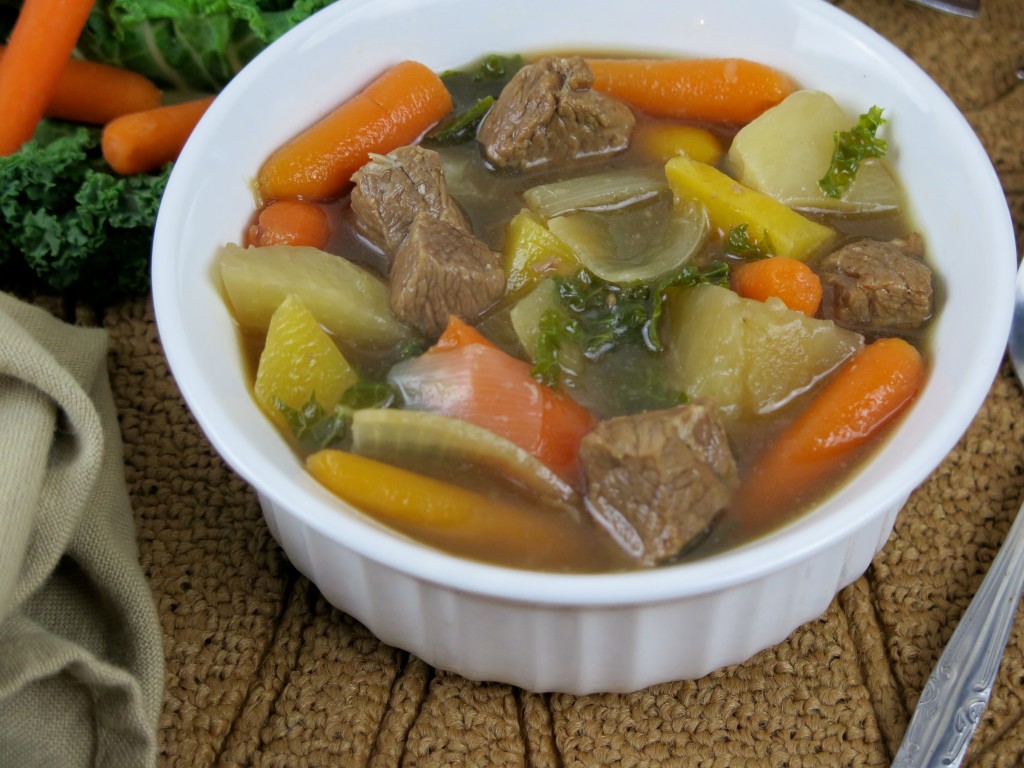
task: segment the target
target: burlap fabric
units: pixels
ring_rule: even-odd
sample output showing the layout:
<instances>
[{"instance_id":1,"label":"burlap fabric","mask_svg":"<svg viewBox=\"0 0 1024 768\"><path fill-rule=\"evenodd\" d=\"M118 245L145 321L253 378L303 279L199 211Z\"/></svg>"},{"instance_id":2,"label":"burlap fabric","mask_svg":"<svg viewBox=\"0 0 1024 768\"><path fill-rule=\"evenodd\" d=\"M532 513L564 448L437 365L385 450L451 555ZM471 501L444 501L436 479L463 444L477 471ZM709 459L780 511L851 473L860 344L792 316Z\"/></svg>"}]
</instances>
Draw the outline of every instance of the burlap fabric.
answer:
<instances>
[{"instance_id":1,"label":"burlap fabric","mask_svg":"<svg viewBox=\"0 0 1024 768\"><path fill-rule=\"evenodd\" d=\"M379 641L354 620L329 606L310 583L293 569L268 534L254 494L214 453L193 421L166 367L148 301L115 306L103 318L78 318L102 323L111 336L110 374L124 442L125 462L141 558L161 616L167 683L157 739L161 767L256 766L529 766L533 767L674 765L731 768L889 765L929 671L983 577L1024 497L1024 395L1006 363L967 435L900 513L894 533L865 576L843 591L823 616L796 630L786 641L746 662L697 680L664 684L631 695L536 695L503 685L472 682L437 670ZM1024 0L985 0L981 17L971 20L944 15L901 0L847 0L836 4L871 25L918 61L962 109L994 160L1013 214L1019 242L1024 229L1024 85L1015 74L1024 63ZM1014 627L993 696L967 756L971 766L1024 765L1024 614ZM934 146L937 164L949 148Z\"/></svg>"}]
</instances>

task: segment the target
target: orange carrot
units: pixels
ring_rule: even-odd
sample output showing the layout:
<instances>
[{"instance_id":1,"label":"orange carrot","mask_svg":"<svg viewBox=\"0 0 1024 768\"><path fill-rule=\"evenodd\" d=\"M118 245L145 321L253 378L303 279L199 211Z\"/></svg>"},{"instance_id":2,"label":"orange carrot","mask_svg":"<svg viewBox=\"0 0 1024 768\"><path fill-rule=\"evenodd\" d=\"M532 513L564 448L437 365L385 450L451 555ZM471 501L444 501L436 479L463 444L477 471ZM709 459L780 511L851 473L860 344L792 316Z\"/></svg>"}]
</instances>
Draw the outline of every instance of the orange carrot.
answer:
<instances>
[{"instance_id":1,"label":"orange carrot","mask_svg":"<svg viewBox=\"0 0 1024 768\"><path fill-rule=\"evenodd\" d=\"M816 314L822 298L822 285L820 279L806 263L789 257L775 256L740 264L731 270L731 288L742 297L763 301L770 297L778 297L789 308L811 316Z\"/></svg>"},{"instance_id":2,"label":"orange carrot","mask_svg":"<svg viewBox=\"0 0 1024 768\"><path fill-rule=\"evenodd\" d=\"M601 548L600 538L580 529L572 518L546 507L486 496L446 482L344 451L328 449L311 454L305 462L310 473L332 493L386 523L439 547L468 557L488 559L522 567L549 567L552 562L564 563L574 568L585 568L594 562L594 553Z\"/></svg>"},{"instance_id":3,"label":"orange carrot","mask_svg":"<svg viewBox=\"0 0 1024 768\"><path fill-rule=\"evenodd\" d=\"M795 85L788 76L768 66L743 59L587 59L595 78L593 87L656 117L697 120L732 125L741 125L749 122L770 107L776 105L795 89Z\"/></svg>"},{"instance_id":4,"label":"orange carrot","mask_svg":"<svg viewBox=\"0 0 1024 768\"><path fill-rule=\"evenodd\" d=\"M126 69L89 61L70 59L63 70L44 112L45 116L78 122L102 125L120 115L160 107L162 100L161 90L145 76ZM0 45L0 62L6 51L6 46Z\"/></svg>"},{"instance_id":5,"label":"orange carrot","mask_svg":"<svg viewBox=\"0 0 1024 768\"><path fill-rule=\"evenodd\" d=\"M16 151L31 138L51 99L59 79L96 0L24 0L10 37L8 48L0 65L0 156L6 156Z\"/></svg>"},{"instance_id":6,"label":"orange carrot","mask_svg":"<svg viewBox=\"0 0 1024 768\"><path fill-rule=\"evenodd\" d=\"M330 236L330 225L327 215L321 207L314 203L298 200L279 200L268 204L260 212L256 223L249 228L249 242L256 246L263 246L281 244L310 246L322 249L327 243Z\"/></svg>"},{"instance_id":7,"label":"orange carrot","mask_svg":"<svg viewBox=\"0 0 1024 768\"><path fill-rule=\"evenodd\" d=\"M452 100L442 81L433 71L418 62L404 61L392 67L358 94L275 151L262 166L258 175L258 189L265 201L282 198L329 199L340 195L348 185L352 174L367 162L370 153L385 153L414 141L452 109Z\"/></svg>"},{"instance_id":8,"label":"orange carrot","mask_svg":"<svg viewBox=\"0 0 1024 768\"><path fill-rule=\"evenodd\" d=\"M481 344L492 347L496 346L473 326L467 323L457 316L451 315L445 330L434 345L428 349L426 353L435 353L441 351L447 351L460 348L469 344Z\"/></svg>"},{"instance_id":9,"label":"orange carrot","mask_svg":"<svg viewBox=\"0 0 1024 768\"><path fill-rule=\"evenodd\" d=\"M389 380L399 388L411 406L441 413L470 422L502 436L529 452L575 487L579 484L578 453L580 440L596 423L596 418L566 394L539 383L532 377L530 364L506 354L458 318L453 318L435 346L425 354L393 368Z\"/></svg>"},{"instance_id":10,"label":"orange carrot","mask_svg":"<svg viewBox=\"0 0 1024 768\"><path fill-rule=\"evenodd\" d=\"M118 173L127 175L154 170L176 159L192 131L215 97L204 98L121 116L108 123L104 128L102 136L102 150L105 161Z\"/></svg>"},{"instance_id":11,"label":"orange carrot","mask_svg":"<svg viewBox=\"0 0 1024 768\"><path fill-rule=\"evenodd\" d=\"M843 365L814 397L806 409L760 453L741 484L734 508L750 527L757 528L791 505L808 500L827 478L847 461L911 402L923 385L924 369L921 356L916 348L900 338L882 338L868 345Z\"/></svg>"}]
</instances>

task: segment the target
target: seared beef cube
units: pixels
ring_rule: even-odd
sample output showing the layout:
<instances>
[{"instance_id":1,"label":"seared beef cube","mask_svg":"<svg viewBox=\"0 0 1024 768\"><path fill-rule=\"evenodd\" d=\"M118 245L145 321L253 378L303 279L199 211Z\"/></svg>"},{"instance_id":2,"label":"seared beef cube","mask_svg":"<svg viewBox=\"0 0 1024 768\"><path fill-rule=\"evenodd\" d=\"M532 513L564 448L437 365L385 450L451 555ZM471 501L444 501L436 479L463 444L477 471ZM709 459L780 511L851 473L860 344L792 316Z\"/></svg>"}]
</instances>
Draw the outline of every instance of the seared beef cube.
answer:
<instances>
[{"instance_id":1,"label":"seared beef cube","mask_svg":"<svg viewBox=\"0 0 1024 768\"><path fill-rule=\"evenodd\" d=\"M817 269L827 296L822 306L824 316L845 327L864 330L883 329L905 330L922 327L931 317L933 291L931 269L922 261L923 243L916 234L904 240L882 241L865 239L846 245L823 258Z\"/></svg>"},{"instance_id":2,"label":"seared beef cube","mask_svg":"<svg viewBox=\"0 0 1024 768\"><path fill-rule=\"evenodd\" d=\"M654 565L672 558L692 539L706 530L729 503L738 481L737 470L717 405L713 401L701 399L673 408L622 416L603 421L582 439L580 455L586 481L586 504L591 513L625 548L645 565Z\"/></svg>"},{"instance_id":3,"label":"seared beef cube","mask_svg":"<svg viewBox=\"0 0 1024 768\"><path fill-rule=\"evenodd\" d=\"M390 304L397 317L427 336L436 337L444 330L452 313L472 324L504 294L505 277L502 267L502 257L465 230L421 212L413 218L408 234L395 253L391 271Z\"/></svg>"},{"instance_id":4,"label":"seared beef cube","mask_svg":"<svg viewBox=\"0 0 1024 768\"><path fill-rule=\"evenodd\" d=\"M634 114L624 103L592 89L593 73L581 57L566 58L548 57L522 68L506 86L478 130L478 141L482 144L486 159L496 167L517 170L544 165L552 165L582 157L620 152L627 148L635 122Z\"/></svg>"},{"instance_id":5,"label":"seared beef cube","mask_svg":"<svg viewBox=\"0 0 1024 768\"><path fill-rule=\"evenodd\" d=\"M356 217L357 228L366 239L386 255L391 256L405 238L414 216L421 211L455 226L470 230L470 223L456 201L450 195L437 152L418 146L400 147L386 155L373 156L369 162L353 175L354 186L351 197L351 207Z\"/></svg>"}]
</instances>

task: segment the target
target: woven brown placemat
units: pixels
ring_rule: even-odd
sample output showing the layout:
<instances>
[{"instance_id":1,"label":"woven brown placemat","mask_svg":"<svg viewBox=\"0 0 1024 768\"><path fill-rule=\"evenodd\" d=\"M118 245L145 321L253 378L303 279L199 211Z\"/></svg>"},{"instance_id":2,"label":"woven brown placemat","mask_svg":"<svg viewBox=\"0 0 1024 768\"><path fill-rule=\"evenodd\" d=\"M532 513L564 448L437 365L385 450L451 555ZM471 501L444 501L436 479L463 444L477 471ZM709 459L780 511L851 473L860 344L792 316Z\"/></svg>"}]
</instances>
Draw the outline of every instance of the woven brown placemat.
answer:
<instances>
[{"instance_id":1,"label":"woven brown placemat","mask_svg":"<svg viewBox=\"0 0 1024 768\"><path fill-rule=\"evenodd\" d=\"M327 604L314 587L293 569L267 531L254 493L215 454L189 415L164 361L148 301L115 306L101 319L111 336L110 372L125 445L126 473L136 517L141 557L161 615L166 663L166 693L159 734L161 767L256 766L626 766L885 766L897 747L927 675L994 556L1024 495L1024 395L1005 362L983 408L961 443L910 500L868 573L842 592L823 615L749 661L697 680L666 684L628 695L540 695L435 671L416 658L380 643L360 624ZM1024 231L1024 85L1015 76L1024 59L1024 1L985 0L981 17L968 21L897 0L850 0L835 4L868 23L917 60L961 107L989 152L1005 188L1019 239ZM1016 622L992 699L968 754L973 767L1024 764L1021 683L1024 679L1024 623ZM935 146L936 163L947 149Z\"/></svg>"}]
</instances>

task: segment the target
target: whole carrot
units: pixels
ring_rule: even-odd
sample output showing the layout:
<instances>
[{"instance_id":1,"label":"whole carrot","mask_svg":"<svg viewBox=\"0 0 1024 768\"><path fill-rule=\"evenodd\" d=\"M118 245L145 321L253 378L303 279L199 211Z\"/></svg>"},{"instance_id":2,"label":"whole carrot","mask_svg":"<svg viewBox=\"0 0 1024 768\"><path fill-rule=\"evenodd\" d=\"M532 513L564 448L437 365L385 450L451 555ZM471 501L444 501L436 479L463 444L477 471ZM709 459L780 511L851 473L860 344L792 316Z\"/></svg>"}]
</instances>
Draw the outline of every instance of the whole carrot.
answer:
<instances>
[{"instance_id":1,"label":"whole carrot","mask_svg":"<svg viewBox=\"0 0 1024 768\"><path fill-rule=\"evenodd\" d=\"M666 118L695 120L732 125L745 125L766 110L780 102L795 89L795 84L787 75L769 66L743 59L732 58L714 59L595 59L586 59L594 74L594 89L615 97L653 116Z\"/></svg>"},{"instance_id":2,"label":"whole carrot","mask_svg":"<svg viewBox=\"0 0 1024 768\"><path fill-rule=\"evenodd\" d=\"M176 159L192 131L213 100L213 96L121 116L111 121L104 127L101 145L104 158L117 173L127 175L154 170Z\"/></svg>"},{"instance_id":3,"label":"whole carrot","mask_svg":"<svg viewBox=\"0 0 1024 768\"><path fill-rule=\"evenodd\" d=\"M0 63L0 155L5 156L16 151L31 138L51 98L96 0L24 0L10 37L7 51Z\"/></svg>"},{"instance_id":4,"label":"whole carrot","mask_svg":"<svg viewBox=\"0 0 1024 768\"><path fill-rule=\"evenodd\" d=\"M761 528L789 506L809 499L833 471L837 470L885 426L891 422L915 397L923 384L924 370L921 354L909 343L899 338L883 338L870 343L844 364L797 418L761 451L741 484L733 508L751 530Z\"/></svg>"},{"instance_id":5,"label":"whole carrot","mask_svg":"<svg viewBox=\"0 0 1024 768\"><path fill-rule=\"evenodd\" d=\"M488 558L528 567L532 564L541 567L555 558L575 567L584 567L591 559L591 553L601 546L598 537L580 530L569 515L563 515L541 505L516 503L489 497L443 481L340 450L326 449L312 454L306 459L307 468L315 479L338 497L394 527L455 553L475 558Z\"/></svg>"},{"instance_id":6,"label":"whole carrot","mask_svg":"<svg viewBox=\"0 0 1024 768\"><path fill-rule=\"evenodd\" d=\"M145 76L126 69L90 61L69 59L44 110L45 116L78 122L102 125L120 115L160 107L162 100L161 90ZM0 62L5 55L7 47L0 44Z\"/></svg>"},{"instance_id":7,"label":"whole carrot","mask_svg":"<svg viewBox=\"0 0 1024 768\"><path fill-rule=\"evenodd\" d=\"M780 256L775 256L748 262L731 269L731 287L740 296L764 301L770 297L778 297L789 308L813 317L816 313L820 304L823 292L821 280L806 263L796 259Z\"/></svg>"},{"instance_id":8,"label":"whole carrot","mask_svg":"<svg viewBox=\"0 0 1024 768\"><path fill-rule=\"evenodd\" d=\"M359 93L274 152L263 165L258 175L258 189L265 201L284 198L329 199L342 193L356 170L366 163L370 153L385 153L414 141L452 109L451 97L440 78L425 65L412 61L404 61L392 67Z\"/></svg>"}]
</instances>

